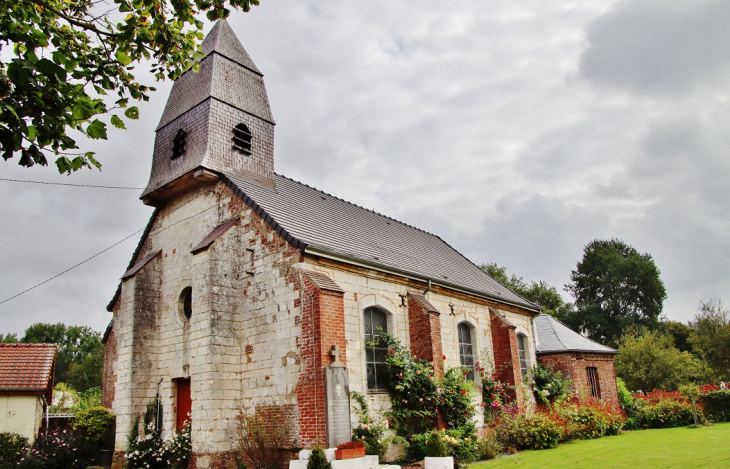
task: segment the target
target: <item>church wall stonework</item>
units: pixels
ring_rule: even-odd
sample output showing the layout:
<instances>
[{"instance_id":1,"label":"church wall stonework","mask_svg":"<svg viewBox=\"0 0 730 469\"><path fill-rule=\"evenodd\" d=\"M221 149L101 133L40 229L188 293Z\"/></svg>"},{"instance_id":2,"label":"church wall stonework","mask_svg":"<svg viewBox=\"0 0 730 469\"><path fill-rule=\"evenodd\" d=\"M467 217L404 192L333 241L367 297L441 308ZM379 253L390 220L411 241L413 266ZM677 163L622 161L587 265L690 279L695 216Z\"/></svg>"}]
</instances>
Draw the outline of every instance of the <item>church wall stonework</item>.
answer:
<instances>
[{"instance_id":1,"label":"church wall stonework","mask_svg":"<svg viewBox=\"0 0 730 469\"><path fill-rule=\"evenodd\" d=\"M133 420L157 391L158 381L164 415L164 431L170 435L175 427L176 378L191 378L193 450L197 467L211 467L212 456L235 451L236 415L243 409L250 412L261 406L282 406L285 410L296 404L296 388L299 377L297 338L301 335L299 303L300 294L292 277L292 267L299 259L299 254L222 183L196 190L163 208L144 245L150 250L162 250L160 255L122 285L122 293L113 331L117 338L113 401L112 408L117 416L116 451L123 452ZM190 250L219 224L236 215L241 215L241 221L214 242L209 249L193 255ZM192 287L192 317L187 320L181 310L181 293L187 287ZM288 410L287 417L296 431L298 427L298 415Z\"/></svg>"}]
</instances>

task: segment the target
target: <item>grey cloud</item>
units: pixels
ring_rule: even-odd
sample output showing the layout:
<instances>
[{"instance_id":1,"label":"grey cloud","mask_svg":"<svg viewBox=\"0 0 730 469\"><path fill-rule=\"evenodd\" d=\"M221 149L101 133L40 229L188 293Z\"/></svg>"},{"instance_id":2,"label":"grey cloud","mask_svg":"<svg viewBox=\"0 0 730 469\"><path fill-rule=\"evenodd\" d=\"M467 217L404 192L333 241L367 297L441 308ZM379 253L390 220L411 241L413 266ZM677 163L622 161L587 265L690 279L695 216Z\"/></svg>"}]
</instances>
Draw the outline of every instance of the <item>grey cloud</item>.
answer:
<instances>
[{"instance_id":1,"label":"grey cloud","mask_svg":"<svg viewBox=\"0 0 730 469\"><path fill-rule=\"evenodd\" d=\"M580 69L583 75L594 82L611 85L638 93L672 95L676 93L685 94L702 87L713 86L726 82L730 74L730 28L727 23L730 16L730 3L723 0L682 0L669 2L662 0L622 0L617 2L605 13L588 25L587 32L588 47L580 59Z\"/></svg>"}]
</instances>

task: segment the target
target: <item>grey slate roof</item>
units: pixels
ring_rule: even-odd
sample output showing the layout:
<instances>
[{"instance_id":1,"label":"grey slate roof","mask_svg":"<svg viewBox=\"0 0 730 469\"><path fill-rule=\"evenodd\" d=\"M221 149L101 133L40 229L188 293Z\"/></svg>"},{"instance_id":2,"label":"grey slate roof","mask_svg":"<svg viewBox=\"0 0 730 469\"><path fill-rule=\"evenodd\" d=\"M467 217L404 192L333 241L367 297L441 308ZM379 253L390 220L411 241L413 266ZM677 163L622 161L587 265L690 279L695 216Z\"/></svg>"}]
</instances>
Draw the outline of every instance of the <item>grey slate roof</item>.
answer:
<instances>
[{"instance_id":1,"label":"grey slate roof","mask_svg":"<svg viewBox=\"0 0 730 469\"><path fill-rule=\"evenodd\" d=\"M610 354L617 354L617 351L584 337L550 315L542 314L533 319L538 339L537 354L542 354L568 352L580 352Z\"/></svg>"},{"instance_id":2,"label":"grey slate roof","mask_svg":"<svg viewBox=\"0 0 730 469\"><path fill-rule=\"evenodd\" d=\"M205 55L207 55L214 51L218 53L260 75L264 76L256 66L242 45L234 32L226 20L218 20L215 24L204 40L201 47Z\"/></svg>"},{"instance_id":3,"label":"grey slate roof","mask_svg":"<svg viewBox=\"0 0 730 469\"><path fill-rule=\"evenodd\" d=\"M249 204L261 208L271 225L293 244L303 250L311 248L376 266L380 266L413 275L418 278L429 279L444 285L456 287L539 311L539 307L524 299L495 280L438 237L393 219L342 200L280 175L274 175L276 190L265 188L230 174L225 174L223 180Z\"/></svg>"},{"instance_id":4,"label":"grey slate roof","mask_svg":"<svg viewBox=\"0 0 730 469\"><path fill-rule=\"evenodd\" d=\"M192 109L205 100L211 98L217 99L269 122L274 123L262 75L226 21L219 20L203 41L202 47L205 55L199 64L199 72L189 70L182 74L174 83L164 111L157 129L159 130L186 112Z\"/></svg>"}]
</instances>

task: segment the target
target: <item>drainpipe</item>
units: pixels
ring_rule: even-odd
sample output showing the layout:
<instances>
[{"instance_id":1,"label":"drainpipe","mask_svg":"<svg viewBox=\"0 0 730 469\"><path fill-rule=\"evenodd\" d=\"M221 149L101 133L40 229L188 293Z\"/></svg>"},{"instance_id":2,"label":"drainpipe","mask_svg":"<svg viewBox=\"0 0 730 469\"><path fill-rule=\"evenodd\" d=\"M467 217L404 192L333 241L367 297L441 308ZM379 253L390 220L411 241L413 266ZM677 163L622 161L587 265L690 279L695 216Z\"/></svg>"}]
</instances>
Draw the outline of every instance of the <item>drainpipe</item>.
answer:
<instances>
[{"instance_id":1,"label":"drainpipe","mask_svg":"<svg viewBox=\"0 0 730 469\"><path fill-rule=\"evenodd\" d=\"M160 413L160 385L164 378L165 377L161 377L157 384L157 391L156 395L157 407L157 411L155 421L155 427L158 433L161 432L162 428L161 429L162 421L161 423L159 419Z\"/></svg>"},{"instance_id":2,"label":"drainpipe","mask_svg":"<svg viewBox=\"0 0 730 469\"><path fill-rule=\"evenodd\" d=\"M42 395L41 398L42 401L44 406L44 412L46 424L46 437L48 433L49 424L48 407L48 405L44 395Z\"/></svg>"},{"instance_id":3,"label":"drainpipe","mask_svg":"<svg viewBox=\"0 0 730 469\"><path fill-rule=\"evenodd\" d=\"M423 292L424 298L431 290L431 285L432 287L431 279L428 279L428 284L427 289Z\"/></svg>"}]
</instances>

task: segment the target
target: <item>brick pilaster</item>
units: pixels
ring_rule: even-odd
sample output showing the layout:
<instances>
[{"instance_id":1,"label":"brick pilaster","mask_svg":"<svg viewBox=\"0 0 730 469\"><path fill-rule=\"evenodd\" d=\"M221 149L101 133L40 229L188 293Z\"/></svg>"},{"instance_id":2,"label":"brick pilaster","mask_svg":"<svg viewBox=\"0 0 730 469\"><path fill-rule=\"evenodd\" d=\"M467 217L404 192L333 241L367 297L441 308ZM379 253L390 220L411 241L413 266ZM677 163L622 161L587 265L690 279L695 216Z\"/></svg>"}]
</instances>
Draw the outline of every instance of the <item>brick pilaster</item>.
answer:
<instances>
[{"instance_id":1,"label":"brick pilaster","mask_svg":"<svg viewBox=\"0 0 730 469\"><path fill-rule=\"evenodd\" d=\"M346 347L344 309L344 291L322 273L306 272L301 276L303 285L301 292L302 334L299 344L302 365L296 390L299 413L299 429L302 448L310 448L319 440L324 444L326 440L326 410L324 376L324 369L332 363L330 352L333 345L338 345L340 352L340 359L346 367Z\"/></svg>"},{"instance_id":2,"label":"brick pilaster","mask_svg":"<svg viewBox=\"0 0 730 469\"><path fill-rule=\"evenodd\" d=\"M514 401L520 410L524 409L525 402L519 363L519 358L516 335L515 333L516 327L494 311L490 311L490 318L495 370L500 381L508 384L514 388L508 392L510 399Z\"/></svg>"}]
</instances>

